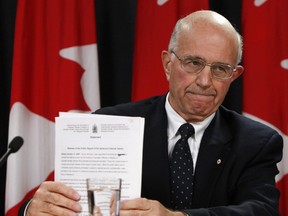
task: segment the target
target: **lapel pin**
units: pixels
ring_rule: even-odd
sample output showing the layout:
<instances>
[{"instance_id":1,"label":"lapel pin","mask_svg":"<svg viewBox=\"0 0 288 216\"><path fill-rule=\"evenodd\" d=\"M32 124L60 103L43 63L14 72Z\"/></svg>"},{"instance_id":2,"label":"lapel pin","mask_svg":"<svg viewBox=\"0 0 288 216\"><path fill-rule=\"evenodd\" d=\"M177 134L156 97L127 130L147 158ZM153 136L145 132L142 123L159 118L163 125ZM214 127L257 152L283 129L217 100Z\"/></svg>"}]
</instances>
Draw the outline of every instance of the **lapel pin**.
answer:
<instances>
[{"instance_id":1,"label":"lapel pin","mask_svg":"<svg viewBox=\"0 0 288 216\"><path fill-rule=\"evenodd\" d=\"M218 165L222 162L221 159L218 159L217 162Z\"/></svg>"}]
</instances>

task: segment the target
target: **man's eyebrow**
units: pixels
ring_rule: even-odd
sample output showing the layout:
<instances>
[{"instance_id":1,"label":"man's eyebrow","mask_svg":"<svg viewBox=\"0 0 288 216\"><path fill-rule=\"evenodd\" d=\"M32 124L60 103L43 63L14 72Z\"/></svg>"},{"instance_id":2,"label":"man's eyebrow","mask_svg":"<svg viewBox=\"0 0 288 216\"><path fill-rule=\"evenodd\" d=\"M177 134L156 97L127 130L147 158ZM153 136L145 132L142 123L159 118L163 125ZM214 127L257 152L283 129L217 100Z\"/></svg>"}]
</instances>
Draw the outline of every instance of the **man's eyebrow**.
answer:
<instances>
[{"instance_id":1,"label":"man's eyebrow","mask_svg":"<svg viewBox=\"0 0 288 216\"><path fill-rule=\"evenodd\" d=\"M183 55L182 58L185 59L195 59L200 60L206 62L206 59L201 57L197 55L193 55L189 54L187 55Z\"/></svg>"},{"instance_id":2,"label":"man's eyebrow","mask_svg":"<svg viewBox=\"0 0 288 216\"><path fill-rule=\"evenodd\" d=\"M215 63L225 65L227 65L232 66L228 63L227 63L219 61L208 62L206 59L198 55L188 54L187 55L183 55L183 56L179 58L185 59L189 59L187 60L191 59L195 59L203 61L207 63Z\"/></svg>"}]
</instances>

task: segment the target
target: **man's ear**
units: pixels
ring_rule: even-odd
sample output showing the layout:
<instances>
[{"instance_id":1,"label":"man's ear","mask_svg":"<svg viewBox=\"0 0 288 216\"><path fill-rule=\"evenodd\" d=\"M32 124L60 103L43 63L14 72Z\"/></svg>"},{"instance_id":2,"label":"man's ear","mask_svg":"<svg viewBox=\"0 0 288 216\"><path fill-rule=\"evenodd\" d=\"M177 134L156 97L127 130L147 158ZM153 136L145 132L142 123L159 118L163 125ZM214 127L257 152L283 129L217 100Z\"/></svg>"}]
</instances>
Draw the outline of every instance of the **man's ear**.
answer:
<instances>
[{"instance_id":1,"label":"man's ear","mask_svg":"<svg viewBox=\"0 0 288 216\"><path fill-rule=\"evenodd\" d=\"M237 71L233 72L233 75L231 79L231 82L237 79L244 71L244 67L240 65L238 65L236 66L236 70Z\"/></svg>"},{"instance_id":2,"label":"man's ear","mask_svg":"<svg viewBox=\"0 0 288 216\"><path fill-rule=\"evenodd\" d=\"M162 63L166 76L166 77L169 82L170 77L171 65L170 53L168 51L164 50L165 51L162 51L161 55Z\"/></svg>"}]
</instances>

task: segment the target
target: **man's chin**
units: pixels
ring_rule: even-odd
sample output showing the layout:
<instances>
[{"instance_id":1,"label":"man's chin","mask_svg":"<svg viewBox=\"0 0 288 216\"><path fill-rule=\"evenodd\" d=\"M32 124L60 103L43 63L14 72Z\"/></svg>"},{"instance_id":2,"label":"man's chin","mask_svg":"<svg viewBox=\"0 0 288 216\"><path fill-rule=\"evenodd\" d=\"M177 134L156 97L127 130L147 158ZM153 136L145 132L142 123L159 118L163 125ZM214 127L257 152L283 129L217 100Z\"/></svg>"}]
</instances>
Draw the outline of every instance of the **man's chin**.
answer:
<instances>
[{"instance_id":1,"label":"man's chin","mask_svg":"<svg viewBox=\"0 0 288 216\"><path fill-rule=\"evenodd\" d=\"M185 120L189 119L190 122L196 122L203 121L209 114L205 108L204 110L202 106L201 108L199 107L194 107L192 108L190 107L189 111L185 113L186 118Z\"/></svg>"}]
</instances>

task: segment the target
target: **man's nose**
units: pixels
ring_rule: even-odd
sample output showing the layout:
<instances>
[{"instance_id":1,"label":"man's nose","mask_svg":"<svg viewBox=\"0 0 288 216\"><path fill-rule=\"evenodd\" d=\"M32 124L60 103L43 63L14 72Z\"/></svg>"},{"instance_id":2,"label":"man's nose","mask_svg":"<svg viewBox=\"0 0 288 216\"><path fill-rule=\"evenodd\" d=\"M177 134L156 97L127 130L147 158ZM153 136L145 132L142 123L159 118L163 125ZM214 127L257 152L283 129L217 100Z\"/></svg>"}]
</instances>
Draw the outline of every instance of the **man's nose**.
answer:
<instances>
[{"instance_id":1,"label":"man's nose","mask_svg":"<svg viewBox=\"0 0 288 216\"><path fill-rule=\"evenodd\" d=\"M203 88L207 88L211 85L212 81L211 67L208 65L206 65L202 70L201 72L197 74L196 81L197 84Z\"/></svg>"}]
</instances>

